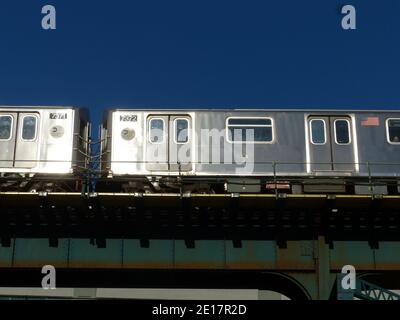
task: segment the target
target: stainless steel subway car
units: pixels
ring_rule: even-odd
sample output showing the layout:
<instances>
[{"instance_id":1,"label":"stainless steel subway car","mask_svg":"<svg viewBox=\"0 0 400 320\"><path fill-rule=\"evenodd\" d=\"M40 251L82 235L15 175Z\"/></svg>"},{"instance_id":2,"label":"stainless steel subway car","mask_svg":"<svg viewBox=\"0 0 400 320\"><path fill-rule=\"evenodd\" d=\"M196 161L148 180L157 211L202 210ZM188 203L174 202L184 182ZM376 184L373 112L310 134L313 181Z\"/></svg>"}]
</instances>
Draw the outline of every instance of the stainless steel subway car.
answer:
<instances>
[{"instance_id":1,"label":"stainless steel subway car","mask_svg":"<svg viewBox=\"0 0 400 320\"><path fill-rule=\"evenodd\" d=\"M5 190L25 190L53 188L57 184L61 183L60 179L75 177L79 171L87 167L87 162L89 127L87 112L83 109L79 109L72 107L18 107L0 106L0 189ZM53 177L46 182L46 186L40 184L36 178Z\"/></svg>"},{"instance_id":2,"label":"stainless steel subway car","mask_svg":"<svg viewBox=\"0 0 400 320\"><path fill-rule=\"evenodd\" d=\"M313 192L317 191L348 192L365 193L376 192L381 193L398 192L397 182L400 178L400 111L315 110L152 110L118 109L105 112L102 130L102 172L110 178L125 180L123 186L129 191L160 191L170 188L185 188L190 191L214 192L223 186L228 192L267 192L271 189L286 189L290 192Z\"/></svg>"}]
</instances>

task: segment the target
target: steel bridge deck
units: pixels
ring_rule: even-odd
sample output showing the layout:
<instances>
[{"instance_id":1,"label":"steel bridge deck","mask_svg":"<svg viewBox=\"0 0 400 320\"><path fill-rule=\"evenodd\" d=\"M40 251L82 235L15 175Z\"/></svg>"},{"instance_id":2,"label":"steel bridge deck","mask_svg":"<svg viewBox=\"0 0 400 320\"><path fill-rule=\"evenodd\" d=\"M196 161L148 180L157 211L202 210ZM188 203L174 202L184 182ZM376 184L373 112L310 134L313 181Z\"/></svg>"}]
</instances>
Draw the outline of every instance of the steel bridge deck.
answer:
<instances>
[{"instance_id":1,"label":"steel bridge deck","mask_svg":"<svg viewBox=\"0 0 400 320\"><path fill-rule=\"evenodd\" d=\"M65 285L92 285L84 281L90 274L93 284L113 286L121 277L121 271L128 272L120 284L132 287L209 287L224 288L237 286L241 283L255 288L280 289L295 297L327 299L331 294L337 274L344 265L352 264L358 272L374 275L373 283L388 288L392 285L400 288L400 195L380 195L286 194L136 194L101 193L92 194L70 193L34 193L2 192L0 196L0 285L40 285L40 268L47 263L56 266Z\"/></svg>"},{"instance_id":2,"label":"steel bridge deck","mask_svg":"<svg viewBox=\"0 0 400 320\"><path fill-rule=\"evenodd\" d=\"M136 193L94 193L88 194L74 193L52 192L47 193L41 192L37 193L25 192L0 192L0 205L5 206L15 206L40 205L44 199L53 205L64 206L77 206L86 205L88 199L95 199L104 205L116 207L121 206L132 205L132 199L142 198L146 207L161 207L170 208L179 207L184 199L189 199L194 206L202 206L220 208L226 207L233 199L237 199L241 207L252 208L274 208L284 200L286 208L321 208L325 206L327 201L334 201L336 207L341 208L367 208L378 199L380 208L400 208L400 195L355 195L333 194L287 194L283 193L273 194L191 194L169 193L140 194Z\"/></svg>"}]
</instances>

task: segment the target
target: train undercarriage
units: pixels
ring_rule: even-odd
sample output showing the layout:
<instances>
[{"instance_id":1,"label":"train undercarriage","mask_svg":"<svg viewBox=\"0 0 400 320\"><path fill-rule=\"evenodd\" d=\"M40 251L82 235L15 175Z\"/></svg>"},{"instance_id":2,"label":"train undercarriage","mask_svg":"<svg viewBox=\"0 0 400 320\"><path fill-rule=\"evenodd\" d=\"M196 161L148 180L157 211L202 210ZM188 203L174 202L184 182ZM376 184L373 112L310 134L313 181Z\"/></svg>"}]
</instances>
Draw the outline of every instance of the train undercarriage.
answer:
<instances>
[{"instance_id":1,"label":"train undercarriage","mask_svg":"<svg viewBox=\"0 0 400 320\"><path fill-rule=\"evenodd\" d=\"M297 194L329 193L336 194L381 195L400 194L400 179L396 178L378 177L372 179L367 177L349 178L351 177L342 178L322 177L324 178L286 177L257 177L253 178L243 177L220 177L146 176L140 177L114 177L111 179L103 178L97 179L95 188L96 192L133 193L179 193L220 194L233 193L272 194L276 193Z\"/></svg>"},{"instance_id":2,"label":"train undercarriage","mask_svg":"<svg viewBox=\"0 0 400 320\"><path fill-rule=\"evenodd\" d=\"M79 177L68 177L52 176L40 174L9 173L0 173L0 192L33 192L31 193L40 192L80 192L86 183L86 181Z\"/></svg>"},{"instance_id":3,"label":"train undercarriage","mask_svg":"<svg viewBox=\"0 0 400 320\"><path fill-rule=\"evenodd\" d=\"M123 193L155 193L230 194L242 193L261 194L275 194L279 193L294 194L311 194L315 193L334 194L377 195L400 195L400 177L334 177L330 176L320 177L310 177L300 176L296 177L276 176L243 177L233 176L130 176L99 177L94 175L61 176L38 174L7 173L0 173L0 192L100 192Z\"/></svg>"}]
</instances>

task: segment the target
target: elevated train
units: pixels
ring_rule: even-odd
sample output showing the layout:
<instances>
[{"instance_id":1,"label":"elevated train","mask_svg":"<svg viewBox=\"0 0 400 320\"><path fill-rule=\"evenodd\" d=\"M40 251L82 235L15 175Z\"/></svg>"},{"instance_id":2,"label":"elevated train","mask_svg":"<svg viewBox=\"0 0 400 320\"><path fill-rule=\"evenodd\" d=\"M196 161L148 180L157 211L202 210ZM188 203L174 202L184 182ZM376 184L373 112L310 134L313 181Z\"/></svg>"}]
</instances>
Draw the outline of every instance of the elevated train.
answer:
<instances>
[{"instance_id":1,"label":"elevated train","mask_svg":"<svg viewBox=\"0 0 400 320\"><path fill-rule=\"evenodd\" d=\"M0 106L0 191L39 191L43 190L56 191L76 191L81 189L79 175L87 169L89 165L88 161L90 126L87 110L73 107L18 107Z\"/></svg>"},{"instance_id":2,"label":"elevated train","mask_svg":"<svg viewBox=\"0 0 400 320\"><path fill-rule=\"evenodd\" d=\"M233 109L199 109L195 110L173 109L112 109L105 112L101 126L101 134L99 142L90 142L90 124L86 110L73 107L0 107L0 190L35 191L77 191L85 181L97 185L93 191L104 192L133 192L266 193L272 192L303 193L400 194L400 111L395 110ZM98 152L93 152L96 143L100 144Z\"/></svg>"},{"instance_id":3,"label":"elevated train","mask_svg":"<svg viewBox=\"0 0 400 320\"><path fill-rule=\"evenodd\" d=\"M400 111L344 110L281 110L277 109L237 110L176 110L116 109L105 112L102 130L102 171L110 179L126 181L119 186L127 191L156 192L178 189L185 192L268 192L279 189L294 193L329 192L366 194L375 193L399 193L400 163ZM225 155L238 154L243 161L226 161Z\"/></svg>"}]
</instances>

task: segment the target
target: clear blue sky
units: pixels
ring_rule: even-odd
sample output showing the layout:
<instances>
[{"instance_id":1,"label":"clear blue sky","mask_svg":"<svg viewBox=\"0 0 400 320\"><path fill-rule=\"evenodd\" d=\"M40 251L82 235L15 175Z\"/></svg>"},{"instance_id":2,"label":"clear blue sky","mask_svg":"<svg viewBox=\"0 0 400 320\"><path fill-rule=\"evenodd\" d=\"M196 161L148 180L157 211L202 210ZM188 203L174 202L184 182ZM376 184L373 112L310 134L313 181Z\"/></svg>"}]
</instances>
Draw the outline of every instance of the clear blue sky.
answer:
<instances>
[{"instance_id":1,"label":"clear blue sky","mask_svg":"<svg viewBox=\"0 0 400 320\"><path fill-rule=\"evenodd\" d=\"M1 0L0 8L0 104L22 105L73 105L89 107L95 122L104 108L116 106L123 107L303 107L323 108L340 107L365 108L400 108L400 0L350 0L345 2L336 0L223 1L219 0L153 1L115 0L111 1L67 0L38 1L34 0ZM350 3L357 8L357 31L342 31L340 7ZM41 6L51 4L57 8L57 31L45 31L41 29Z\"/></svg>"}]
</instances>

